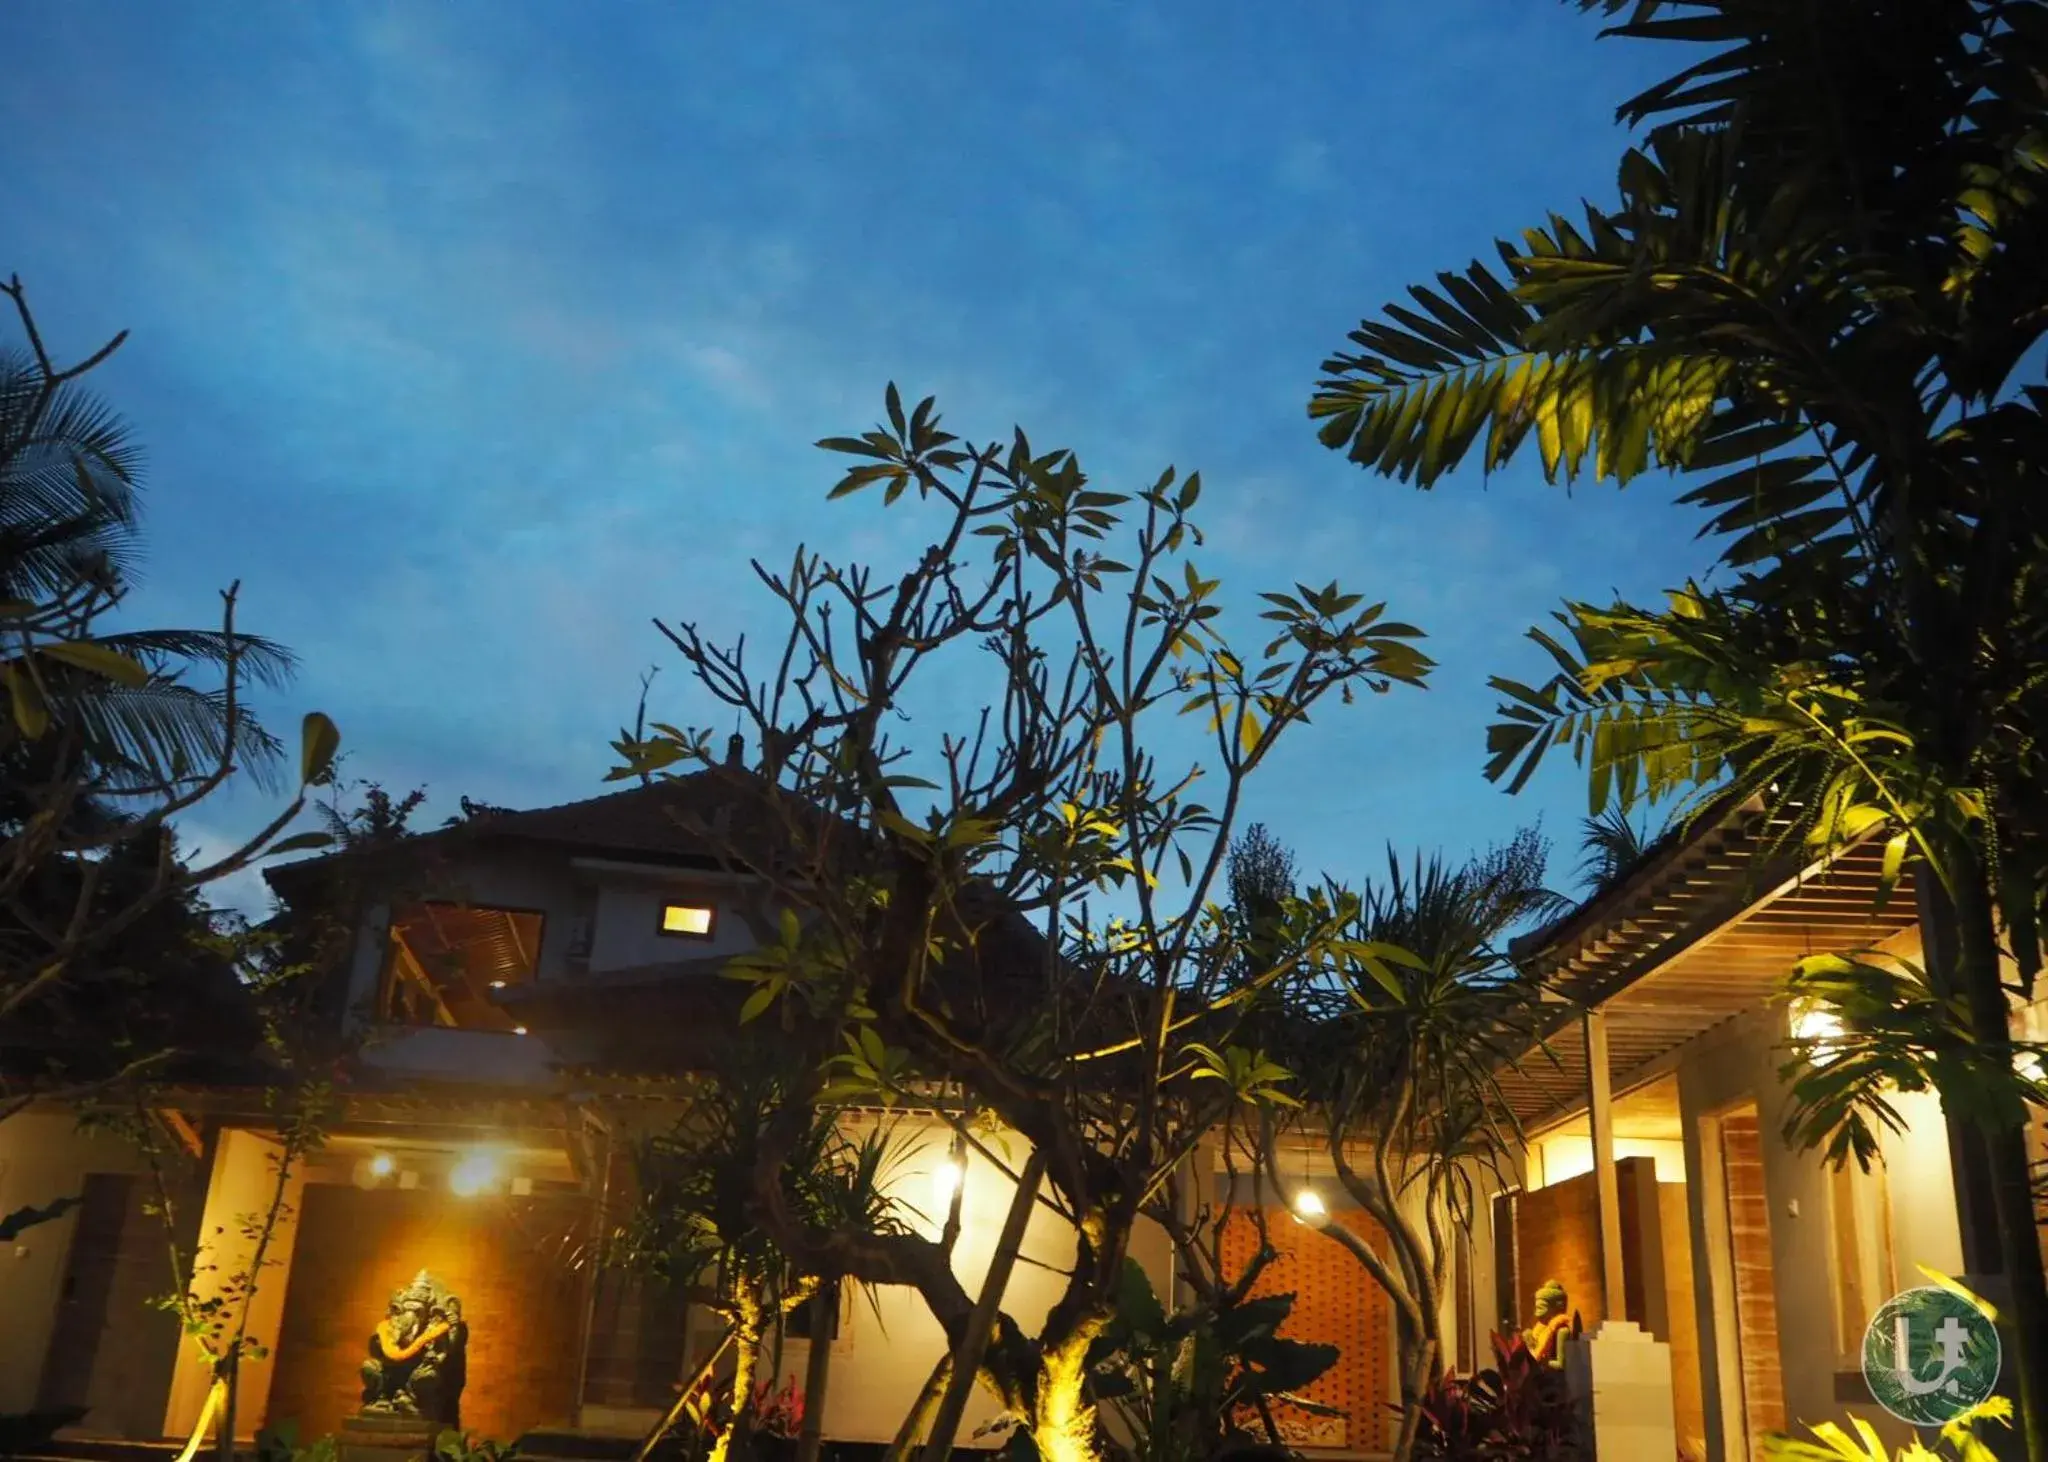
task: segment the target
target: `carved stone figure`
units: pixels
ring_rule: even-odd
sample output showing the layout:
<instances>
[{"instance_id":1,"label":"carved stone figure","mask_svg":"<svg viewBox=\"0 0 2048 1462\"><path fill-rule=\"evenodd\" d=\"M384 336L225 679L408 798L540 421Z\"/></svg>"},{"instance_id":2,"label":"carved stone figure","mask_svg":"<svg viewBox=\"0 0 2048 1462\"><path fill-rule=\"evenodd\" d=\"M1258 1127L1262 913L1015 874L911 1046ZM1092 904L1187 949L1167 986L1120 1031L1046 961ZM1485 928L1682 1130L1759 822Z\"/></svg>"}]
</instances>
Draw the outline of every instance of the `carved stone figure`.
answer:
<instances>
[{"instance_id":1,"label":"carved stone figure","mask_svg":"<svg viewBox=\"0 0 2048 1462\"><path fill-rule=\"evenodd\" d=\"M1523 1331L1523 1338L1533 1358L1539 1362L1554 1368L1563 1368L1564 1360L1562 1341L1570 1324L1568 1294L1563 1284L1554 1278L1545 1282L1534 1295L1534 1323Z\"/></svg>"},{"instance_id":2,"label":"carved stone figure","mask_svg":"<svg viewBox=\"0 0 2048 1462\"><path fill-rule=\"evenodd\" d=\"M367 1359L361 1367L363 1413L417 1417L459 1430L460 1395L465 1383L468 1330L459 1297L444 1291L423 1269L410 1284L392 1294L385 1317L369 1338Z\"/></svg>"}]
</instances>

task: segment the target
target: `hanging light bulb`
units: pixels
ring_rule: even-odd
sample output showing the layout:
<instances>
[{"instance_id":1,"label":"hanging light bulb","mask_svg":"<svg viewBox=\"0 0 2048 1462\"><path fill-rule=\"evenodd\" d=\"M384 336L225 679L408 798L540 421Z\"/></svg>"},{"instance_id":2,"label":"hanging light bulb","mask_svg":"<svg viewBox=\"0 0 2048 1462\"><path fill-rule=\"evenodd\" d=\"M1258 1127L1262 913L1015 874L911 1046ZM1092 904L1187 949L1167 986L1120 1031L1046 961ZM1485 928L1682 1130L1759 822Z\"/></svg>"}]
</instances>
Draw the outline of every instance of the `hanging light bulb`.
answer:
<instances>
[{"instance_id":1,"label":"hanging light bulb","mask_svg":"<svg viewBox=\"0 0 2048 1462\"><path fill-rule=\"evenodd\" d=\"M963 1165L960 1161L949 1158L936 1167L931 1175L932 1195L936 1208L942 1212L948 1210L956 1195L963 1187L965 1174Z\"/></svg>"}]
</instances>

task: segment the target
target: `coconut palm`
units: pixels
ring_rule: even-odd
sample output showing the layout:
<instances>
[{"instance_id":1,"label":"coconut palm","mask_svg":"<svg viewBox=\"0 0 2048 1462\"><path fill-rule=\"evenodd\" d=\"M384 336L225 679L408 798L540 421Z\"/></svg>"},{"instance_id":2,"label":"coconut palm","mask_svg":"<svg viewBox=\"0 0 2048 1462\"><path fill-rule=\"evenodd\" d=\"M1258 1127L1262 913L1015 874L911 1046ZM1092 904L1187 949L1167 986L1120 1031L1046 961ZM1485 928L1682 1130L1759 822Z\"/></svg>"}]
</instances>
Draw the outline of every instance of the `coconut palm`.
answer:
<instances>
[{"instance_id":1,"label":"coconut palm","mask_svg":"<svg viewBox=\"0 0 2048 1462\"><path fill-rule=\"evenodd\" d=\"M0 725L0 757L12 766L10 781L45 776L55 767L89 777L106 792L139 791L186 783L228 758L266 776L278 770L281 748L239 697L247 683L276 687L290 675L294 660L280 645L234 630L113 629L139 560L140 455L125 424L76 379L38 355L0 351L0 676L5 679L14 716ZM229 684L195 684L196 676Z\"/></svg>"}]
</instances>

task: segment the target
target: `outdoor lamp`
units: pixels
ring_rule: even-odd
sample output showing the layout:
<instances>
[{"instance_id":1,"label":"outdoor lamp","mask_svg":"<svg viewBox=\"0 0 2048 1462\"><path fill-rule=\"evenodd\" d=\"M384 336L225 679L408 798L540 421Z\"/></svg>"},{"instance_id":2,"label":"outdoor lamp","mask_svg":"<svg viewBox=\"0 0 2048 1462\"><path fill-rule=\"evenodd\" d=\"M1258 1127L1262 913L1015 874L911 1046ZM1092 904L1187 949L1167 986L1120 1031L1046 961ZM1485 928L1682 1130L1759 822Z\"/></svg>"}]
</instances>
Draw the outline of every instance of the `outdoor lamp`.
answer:
<instances>
[{"instance_id":1,"label":"outdoor lamp","mask_svg":"<svg viewBox=\"0 0 2048 1462\"><path fill-rule=\"evenodd\" d=\"M936 1206L941 1210L948 1209L958 1191L962 1188L964 1181L964 1165L956 1160L948 1159L940 1164L931 1174L932 1194Z\"/></svg>"},{"instance_id":2,"label":"outdoor lamp","mask_svg":"<svg viewBox=\"0 0 2048 1462\"><path fill-rule=\"evenodd\" d=\"M1312 1228L1321 1228L1327 1224L1329 1215L1325 1202L1315 1190L1305 1187L1293 1198L1292 1209L1297 1220Z\"/></svg>"},{"instance_id":3,"label":"outdoor lamp","mask_svg":"<svg viewBox=\"0 0 2048 1462\"><path fill-rule=\"evenodd\" d=\"M498 1164L492 1154L485 1152L473 1152L457 1162L450 1172L449 1183L452 1192L461 1197L473 1197L493 1185L498 1177Z\"/></svg>"},{"instance_id":4,"label":"outdoor lamp","mask_svg":"<svg viewBox=\"0 0 2048 1462\"><path fill-rule=\"evenodd\" d=\"M1825 1008L1809 1005L1795 1009L1791 1024L1791 1033L1794 1039L1809 1043L1808 1060L1814 1067L1824 1066L1838 1054L1834 1042L1845 1032L1840 1016Z\"/></svg>"}]
</instances>

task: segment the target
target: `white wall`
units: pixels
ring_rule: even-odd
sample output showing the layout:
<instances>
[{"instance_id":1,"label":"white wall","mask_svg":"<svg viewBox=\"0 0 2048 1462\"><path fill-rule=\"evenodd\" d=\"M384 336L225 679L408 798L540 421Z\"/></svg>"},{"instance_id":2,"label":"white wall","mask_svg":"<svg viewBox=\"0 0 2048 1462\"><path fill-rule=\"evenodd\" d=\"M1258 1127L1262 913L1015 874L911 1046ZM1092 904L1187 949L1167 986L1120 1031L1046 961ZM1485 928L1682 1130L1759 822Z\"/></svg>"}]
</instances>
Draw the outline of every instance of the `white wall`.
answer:
<instances>
[{"instance_id":1,"label":"white wall","mask_svg":"<svg viewBox=\"0 0 2048 1462\"><path fill-rule=\"evenodd\" d=\"M833 1353L824 1425L833 1439L884 1443L891 1440L944 1347L943 1333L914 1289L893 1285L853 1297ZM1035 1333L1064 1286L1059 1271L1071 1266L1074 1250L1071 1228L1041 1205L1028 1224L1020 1256L1005 1292L1004 1309L1028 1331ZM962 1228L954 1256L954 1271L970 1294L978 1294L1011 1202L1015 1186L989 1163L970 1153L962 1206ZM907 1121L897 1130L905 1142L923 1142L921 1153L903 1163L890 1189L928 1216L934 1234L945 1213L933 1190L934 1172L947 1156L948 1134L938 1123L915 1126ZM1145 1222L1133 1236L1132 1255L1144 1266L1162 1296L1170 1293L1171 1258L1164 1232ZM972 1433L998 1414L994 1401L978 1389L969 1405L959 1438L962 1445L987 1445L1000 1437L974 1442ZM777 1383L793 1375L801 1389L808 1353L805 1341L787 1342ZM1020 1155L1026 1147L1012 1137L1009 1150Z\"/></svg>"},{"instance_id":2,"label":"white wall","mask_svg":"<svg viewBox=\"0 0 2048 1462\"><path fill-rule=\"evenodd\" d=\"M736 954L753 947L755 940L734 903L739 890L730 884L695 882L680 872L672 878L606 873L598 891L596 924L589 965L592 974L650 964L665 963ZM658 930L663 905L667 901L709 905L717 910L711 939L664 935Z\"/></svg>"},{"instance_id":3,"label":"white wall","mask_svg":"<svg viewBox=\"0 0 2048 1462\"><path fill-rule=\"evenodd\" d=\"M1531 1188L1552 1186L1595 1170L1590 1134L1560 1133L1538 1138L1535 1145L1538 1161L1531 1165ZM1636 1138L1616 1136L1612 1143L1615 1160L1637 1157L1651 1157L1658 1182L1683 1183L1686 1179L1684 1144L1678 1140Z\"/></svg>"},{"instance_id":4,"label":"white wall","mask_svg":"<svg viewBox=\"0 0 2048 1462\"><path fill-rule=\"evenodd\" d=\"M526 1036L504 1031L467 1030L438 1027L385 1027L362 1049L362 1064L390 1076L473 1082L489 1085L560 1087L563 1082L552 1050L541 1036Z\"/></svg>"},{"instance_id":5,"label":"white wall","mask_svg":"<svg viewBox=\"0 0 2048 1462\"><path fill-rule=\"evenodd\" d=\"M76 1211L29 1229L0 1251L0 1312L6 1327L6 1342L0 1345L0 1415L32 1410L54 1325L76 1219ZM143 1166L131 1145L110 1133L80 1131L71 1116L24 1113L0 1122L0 1214L79 1195L86 1173L137 1173Z\"/></svg>"},{"instance_id":6,"label":"white wall","mask_svg":"<svg viewBox=\"0 0 2048 1462\"><path fill-rule=\"evenodd\" d=\"M1818 1153L1795 1153L1780 1136L1790 1101L1777 1076L1788 1034L1784 1009L1757 1010L1699 1039L1684 1051L1678 1071L1688 1170L1706 1179L1687 1184L1710 1455L1733 1455L1721 1438L1723 1409L1739 1395L1725 1297L1716 1308L1715 1285L1725 1286L1725 1227L1713 1206L1725 1200L1716 1157L1705 1146L1703 1123L1750 1098L1756 1101L1770 1219L1774 1290L1788 1421L1796 1435L1805 1435L1801 1424L1858 1415L1872 1421L1889 1440L1905 1441L1905 1430L1873 1404L1855 1405L1836 1400L1835 1269L1829 1226L1828 1174ZM1896 1283L1903 1288L1917 1281L1916 1263L1959 1266L1960 1252L1943 1126L1932 1100L1913 1107L1913 1130L1886 1147L1893 1212Z\"/></svg>"},{"instance_id":7,"label":"white wall","mask_svg":"<svg viewBox=\"0 0 2048 1462\"><path fill-rule=\"evenodd\" d=\"M277 1144L259 1134L233 1129L221 1132L202 1219L202 1239L209 1246L201 1261L219 1268L196 1275L192 1290L202 1299L217 1293L219 1280L248 1269L255 1245L243 1234L241 1218L268 1210L275 1187ZM246 1338L274 1350L278 1338L305 1179L303 1165L292 1173L285 1191L289 1209L275 1228L256 1287ZM188 1342L180 1351L165 1417L165 1434L182 1438L196 1425L210 1386L209 1364L196 1345ZM263 1424L274 1359L245 1358L241 1365L237 1403L237 1437L253 1437Z\"/></svg>"}]
</instances>

